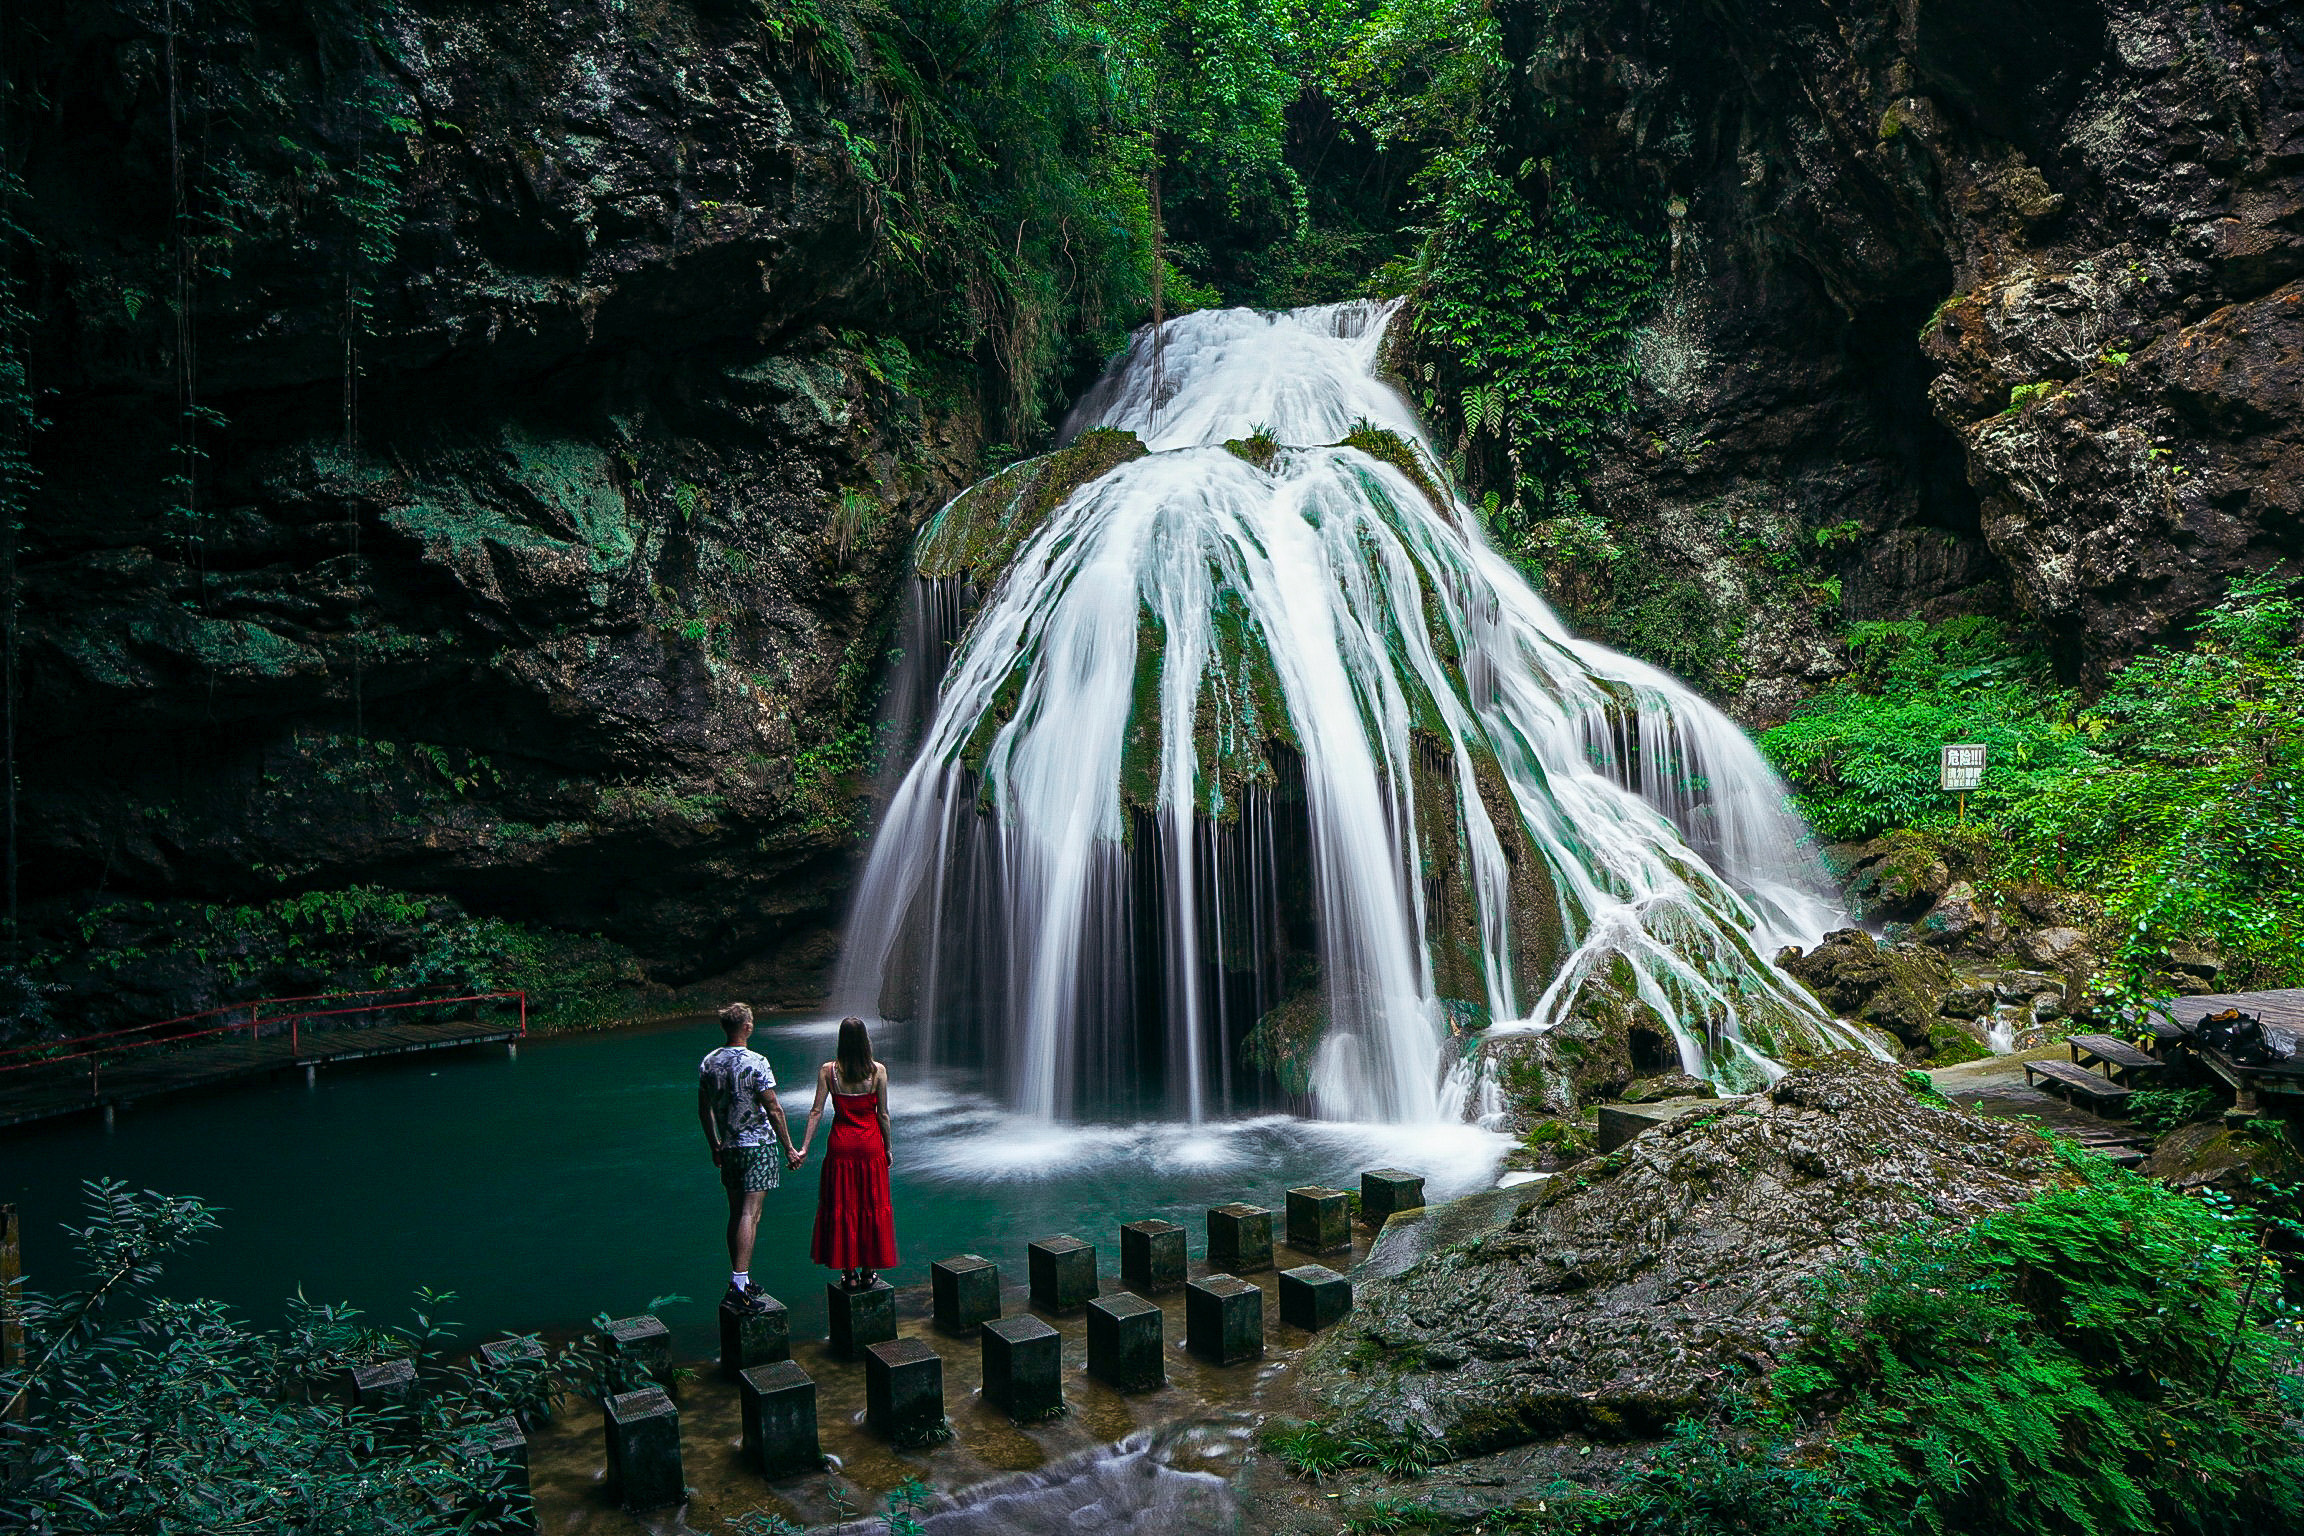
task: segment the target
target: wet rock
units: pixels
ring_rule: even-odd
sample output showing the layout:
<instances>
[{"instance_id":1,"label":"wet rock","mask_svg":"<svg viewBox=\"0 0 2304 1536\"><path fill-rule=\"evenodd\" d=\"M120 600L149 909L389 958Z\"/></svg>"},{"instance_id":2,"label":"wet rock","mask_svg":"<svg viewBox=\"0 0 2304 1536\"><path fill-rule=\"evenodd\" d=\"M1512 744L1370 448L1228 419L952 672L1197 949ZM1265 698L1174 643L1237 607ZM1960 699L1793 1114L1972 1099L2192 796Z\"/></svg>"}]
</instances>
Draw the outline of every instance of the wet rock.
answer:
<instances>
[{"instance_id":1,"label":"wet rock","mask_svg":"<svg viewBox=\"0 0 2304 1536\"><path fill-rule=\"evenodd\" d=\"M2055 992L2060 996L2063 989L2059 979L2041 972L2009 971L1997 975L1993 981L1994 992L2001 1001L2012 1003L2025 1003L2044 992Z\"/></svg>"},{"instance_id":2,"label":"wet rock","mask_svg":"<svg viewBox=\"0 0 2304 1536\"><path fill-rule=\"evenodd\" d=\"M2304 1179L2304 1160L2274 1139L2243 1128L2229 1129L2218 1120L2181 1125L2160 1136L2139 1171L2183 1189L2216 1188L2241 1198L2251 1194L2251 1178L2261 1178L2277 1184L2292 1184Z\"/></svg>"},{"instance_id":3,"label":"wet rock","mask_svg":"<svg viewBox=\"0 0 2304 1536\"><path fill-rule=\"evenodd\" d=\"M1930 1025L1927 1044L1927 1060L1932 1065L1939 1066L1980 1059L1995 1054L1984 1035L1982 1022L1971 1023L1940 1018Z\"/></svg>"},{"instance_id":4,"label":"wet rock","mask_svg":"<svg viewBox=\"0 0 2304 1536\"><path fill-rule=\"evenodd\" d=\"M1717 1090L1712 1083L1685 1073L1671 1073L1637 1080L1625 1088L1619 1097L1624 1102L1633 1104L1652 1102L1678 1097L1715 1098Z\"/></svg>"},{"instance_id":5,"label":"wet rock","mask_svg":"<svg viewBox=\"0 0 2304 1536\"><path fill-rule=\"evenodd\" d=\"M1848 929L1831 932L1811 951L1779 962L1835 1013L1886 1032L1911 1047L1925 1047L1931 1022L1940 1014L1942 1002L1954 984L1954 972L1941 956L1914 945L1882 945L1862 930Z\"/></svg>"},{"instance_id":6,"label":"wet rock","mask_svg":"<svg viewBox=\"0 0 2304 1536\"><path fill-rule=\"evenodd\" d=\"M1843 1053L1786 1076L1771 1091L1649 1131L1616 1151L1536 1186L1476 1197L1442 1244L1388 1232L1356 1279L1356 1311L1305 1360L1304 1383L1322 1418L1349 1433L1437 1435L1459 1458L1567 1432L1613 1440L1653 1435L1711 1400L1733 1373L1764 1369L1782 1343L1816 1273L1874 1234L1924 1214L1965 1220L2020 1200L2054 1176L2054 1159L2030 1131L1918 1100L1892 1066Z\"/></svg>"},{"instance_id":7,"label":"wet rock","mask_svg":"<svg viewBox=\"0 0 2304 1536\"><path fill-rule=\"evenodd\" d=\"M1863 846L1849 869L1846 882L1847 896L1860 916L1910 922L1928 912L1953 881L1942 856L1926 844L1906 836L1890 836Z\"/></svg>"},{"instance_id":8,"label":"wet rock","mask_svg":"<svg viewBox=\"0 0 2304 1536\"><path fill-rule=\"evenodd\" d=\"M2168 966L2175 973L2205 981L2215 981L2226 967L2225 956L2211 943L2180 942L2169 945L2165 953Z\"/></svg>"},{"instance_id":9,"label":"wet rock","mask_svg":"<svg viewBox=\"0 0 2304 1536\"><path fill-rule=\"evenodd\" d=\"M2088 947L2088 935L2080 929L2069 927L2051 927L2018 934L2013 942L2014 951L2032 966L2061 971L2092 971L2096 962Z\"/></svg>"},{"instance_id":10,"label":"wet rock","mask_svg":"<svg viewBox=\"0 0 2304 1536\"><path fill-rule=\"evenodd\" d=\"M2006 941L2007 929L1997 913L1971 882L1963 879L1952 883L1913 928L1919 942L1941 949L1958 949L1987 954L1997 952Z\"/></svg>"},{"instance_id":11,"label":"wet rock","mask_svg":"<svg viewBox=\"0 0 2304 1536\"><path fill-rule=\"evenodd\" d=\"M1939 1007L1940 1013L1949 1019L1972 1020L1988 1017L1995 1006L1996 998L1993 988L1988 985L1956 987L1946 993Z\"/></svg>"}]
</instances>

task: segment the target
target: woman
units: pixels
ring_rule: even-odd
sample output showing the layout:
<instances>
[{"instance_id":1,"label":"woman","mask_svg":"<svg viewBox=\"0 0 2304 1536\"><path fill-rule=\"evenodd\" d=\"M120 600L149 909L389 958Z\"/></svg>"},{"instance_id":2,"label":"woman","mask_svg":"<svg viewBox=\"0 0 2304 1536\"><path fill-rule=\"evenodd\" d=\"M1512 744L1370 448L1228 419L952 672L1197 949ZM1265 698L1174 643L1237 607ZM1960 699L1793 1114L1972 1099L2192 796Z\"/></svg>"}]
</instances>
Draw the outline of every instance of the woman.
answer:
<instances>
[{"instance_id":1,"label":"woman","mask_svg":"<svg viewBox=\"0 0 2304 1536\"><path fill-rule=\"evenodd\" d=\"M871 1286L880 1271L897 1263L889 1185L890 1131L886 1068L874 1059L866 1026L860 1018L847 1017L840 1024L835 1059L820 1065L815 1097L799 1155L804 1159L821 1121L827 1096L834 1102L834 1123L822 1172L812 1254L815 1264L842 1270L842 1286L853 1289Z\"/></svg>"}]
</instances>

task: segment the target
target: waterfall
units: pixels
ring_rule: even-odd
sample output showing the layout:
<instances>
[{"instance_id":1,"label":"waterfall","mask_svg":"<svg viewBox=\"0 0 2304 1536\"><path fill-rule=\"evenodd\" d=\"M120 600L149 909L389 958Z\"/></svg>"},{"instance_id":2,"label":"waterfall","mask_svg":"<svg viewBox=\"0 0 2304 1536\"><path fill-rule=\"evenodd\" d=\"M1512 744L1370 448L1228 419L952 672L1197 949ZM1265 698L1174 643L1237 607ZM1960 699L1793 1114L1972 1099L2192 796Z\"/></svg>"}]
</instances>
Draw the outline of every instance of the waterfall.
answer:
<instances>
[{"instance_id":1,"label":"waterfall","mask_svg":"<svg viewBox=\"0 0 2304 1536\"><path fill-rule=\"evenodd\" d=\"M1332 1119L1417 1123L1461 1113L1478 1091L1461 1066L1483 1032L1547 1029L1601 1003L1651 1016L1691 1070L1733 1083L1771 1076L1773 1053L1866 1043L1827 1017L1765 957L1840 922L1777 778L1733 723L1665 673L1571 636L1443 483L1414 411L1379 375L1389 305L1361 302L1287 312L1203 311L1167 323L1157 379L1148 332L1072 413L1064 448L983 481L943 510L918 547L929 636L965 625L884 815L851 914L837 992L856 1011L911 1021L918 1050L985 1065L1018 1110L1052 1119L1128 1113L1205 1117L1281 1102Z\"/></svg>"}]
</instances>

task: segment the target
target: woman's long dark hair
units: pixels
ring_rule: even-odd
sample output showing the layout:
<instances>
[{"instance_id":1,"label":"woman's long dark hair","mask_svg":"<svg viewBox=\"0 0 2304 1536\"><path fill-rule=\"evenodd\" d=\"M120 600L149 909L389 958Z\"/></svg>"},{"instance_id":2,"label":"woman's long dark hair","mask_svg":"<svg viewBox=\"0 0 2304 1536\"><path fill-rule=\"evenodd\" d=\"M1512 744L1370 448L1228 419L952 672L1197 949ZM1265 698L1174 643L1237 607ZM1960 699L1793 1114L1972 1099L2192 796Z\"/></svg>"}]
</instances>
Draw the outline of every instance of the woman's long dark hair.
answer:
<instances>
[{"instance_id":1,"label":"woman's long dark hair","mask_svg":"<svg viewBox=\"0 0 2304 1536\"><path fill-rule=\"evenodd\" d=\"M837 1073L843 1082L852 1085L868 1084L873 1080L876 1063L873 1055L866 1025L860 1017L850 1016L840 1021L836 1054Z\"/></svg>"}]
</instances>

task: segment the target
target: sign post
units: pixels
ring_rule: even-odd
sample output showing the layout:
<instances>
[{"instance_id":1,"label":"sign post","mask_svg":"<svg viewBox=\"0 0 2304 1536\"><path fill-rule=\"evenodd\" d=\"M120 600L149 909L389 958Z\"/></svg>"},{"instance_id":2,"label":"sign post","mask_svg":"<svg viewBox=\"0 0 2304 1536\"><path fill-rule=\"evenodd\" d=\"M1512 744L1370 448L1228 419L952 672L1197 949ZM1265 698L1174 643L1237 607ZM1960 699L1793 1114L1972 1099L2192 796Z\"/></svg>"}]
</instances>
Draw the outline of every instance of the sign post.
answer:
<instances>
[{"instance_id":1,"label":"sign post","mask_svg":"<svg viewBox=\"0 0 2304 1536\"><path fill-rule=\"evenodd\" d=\"M1986 766L1987 748L1984 744L1947 744L1940 748L1940 782L1942 790L1959 793L1960 821L1965 823L1965 797L1967 792L1980 787Z\"/></svg>"}]
</instances>

